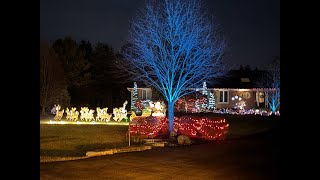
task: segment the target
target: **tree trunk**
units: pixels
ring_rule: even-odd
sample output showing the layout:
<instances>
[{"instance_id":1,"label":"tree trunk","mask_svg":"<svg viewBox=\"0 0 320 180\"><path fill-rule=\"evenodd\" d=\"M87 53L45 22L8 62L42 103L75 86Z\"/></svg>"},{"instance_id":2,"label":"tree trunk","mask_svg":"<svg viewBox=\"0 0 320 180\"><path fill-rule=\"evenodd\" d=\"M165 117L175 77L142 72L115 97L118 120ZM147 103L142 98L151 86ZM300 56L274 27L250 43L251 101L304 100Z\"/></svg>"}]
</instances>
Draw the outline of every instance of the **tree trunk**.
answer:
<instances>
[{"instance_id":1,"label":"tree trunk","mask_svg":"<svg viewBox=\"0 0 320 180\"><path fill-rule=\"evenodd\" d=\"M174 123L174 103L172 102L168 102L168 110L169 126L169 130L168 128L169 133L173 131Z\"/></svg>"},{"instance_id":2,"label":"tree trunk","mask_svg":"<svg viewBox=\"0 0 320 180\"><path fill-rule=\"evenodd\" d=\"M42 106L42 115L43 115L47 114L45 112L45 108L46 107Z\"/></svg>"}]
</instances>

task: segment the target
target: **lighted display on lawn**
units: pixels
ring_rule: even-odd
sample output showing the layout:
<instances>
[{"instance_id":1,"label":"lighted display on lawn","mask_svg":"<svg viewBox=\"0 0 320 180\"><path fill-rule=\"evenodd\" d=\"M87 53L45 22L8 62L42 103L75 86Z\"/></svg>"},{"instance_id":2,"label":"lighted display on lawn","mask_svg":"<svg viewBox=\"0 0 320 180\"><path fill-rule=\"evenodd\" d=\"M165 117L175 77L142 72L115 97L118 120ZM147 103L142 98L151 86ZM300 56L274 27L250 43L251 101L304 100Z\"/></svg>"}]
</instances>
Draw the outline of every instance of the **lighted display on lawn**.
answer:
<instances>
[{"instance_id":1,"label":"lighted display on lawn","mask_svg":"<svg viewBox=\"0 0 320 180\"><path fill-rule=\"evenodd\" d=\"M66 114L66 119L70 121L77 121L79 116L79 112L75 110L77 109L73 107L69 110L67 107L66 111L67 115Z\"/></svg>"},{"instance_id":2,"label":"lighted display on lawn","mask_svg":"<svg viewBox=\"0 0 320 180\"><path fill-rule=\"evenodd\" d=\"M85 121L83 120L88 121L94 121L95 119L93 115L93 113L96 111L91 109L90 108L90 111L88 107L81 107L81 112L80 110L81 115L80 116L80 120Z\"/></svg>"},{"instance_id":3,"label":"lighted display on lawn","mask_svg":"<svg viewBox=\"0 0 320 180\"><path fill-rule=\"evenodd\" d=\"M96 108L97 112L96 121L102 121L109 122L111 118L112 114L108 114L107 112L108 108L107 107L102 109L99 108L101 107L98 107Z\"/></svg>"},{"instance_id":4,"label":"lighted display on lawn","mask_svg":"<svg viewBox=\"0 0 320 180\"><path fill-rule=\"evenodd\" d=\"M188 136L192 138L199 138L209 140L224 139L227 132L229 125L224 118L202 117L184 116L179 118L175 117L174 120L174 130L179 134ZM130 134L135 135L139 135L146 136L150 138L154 138L158 136L164 135L168 130L168 119L164 117L140 117L138 116L133 118L131 122L129 123L130 127Z\"/></svg>"},{"instance_id":5,"label":"lighted display on lawn","mask_svg":"<svg viewBox=\"0 0 320 180\"><path fill-rule=\"evenodd\" d=\"M127 112L126 108L125 108L128 102L126 100L123 104L123 107L117 108L113 108L113 113L114 117L113 118L114 120L119 122L122 121L122 120L127 118Z\"/></svg>"},{"instance_id":6,"label":"lighted display on lawn","mask_svg":"<svg viewBox=\"0 0 320 180\"><path fill-rule=\"evenodd\" d=\"M57 121L61 120L62 117L64 112L64 110L63 108L60 112L61 106L59 105L57 105L56 110L56 116L55 114L54 120Z\"/></svg>"}]
</instances>

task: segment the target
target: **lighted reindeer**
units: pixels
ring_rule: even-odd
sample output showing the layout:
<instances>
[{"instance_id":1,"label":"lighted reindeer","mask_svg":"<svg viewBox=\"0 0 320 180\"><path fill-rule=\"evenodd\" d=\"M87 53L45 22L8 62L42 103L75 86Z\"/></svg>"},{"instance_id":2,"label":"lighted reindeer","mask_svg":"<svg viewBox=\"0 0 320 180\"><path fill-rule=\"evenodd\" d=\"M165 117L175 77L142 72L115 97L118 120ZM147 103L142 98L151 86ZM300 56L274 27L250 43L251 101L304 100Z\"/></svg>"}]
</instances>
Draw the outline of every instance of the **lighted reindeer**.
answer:
<instances>
[{"instance_id":1,"label":"lighted reindeer","mask_svg":"<svg viewBox=\"0 0 320 180\"><path fill-rule=\"evenodd\" d=\"M73 107L69 110L67 107L66 112L67 114L66 119L70 121L77 121L78 120L79 112L75 110L77 109Z\"/></svg>"},{"instance_id":2,"label":"lighted reindeer","mask_svg":"<svg viewBox=\"0 0 320 180\"><path fill-rule=\"evenodd\" d=\"M99 108L101 107L97 107L96 109L97 113L96 121L104 121L109 122L112 115L113 114L108 114L107 111L108 108L107 107L102 109Z\"/></svg>"},{"instance_id":3,"label":"lighted reindeer","mask_svg":"<svg viewBox=\"0 0 320 180\"><path fill-rule=\"evenodd\" d=\"M79 112L78 110L77 112L75 107L72 107L71 110L71 120L73 121L77 121L79 116Z\"/></svg>"},{"instance_id":4,"label":"lighted reindeer","mask_svg":"<svg viewBox=\"0 0 320 180\"><path fill-rule=\"evenodd\" d=\"M54 118L55 121L60 121L63 116L64 110L63 108L60 112L61 107L59 104L56 108L56 114Z\"/></svg>"},{"instance_id":5,"label":"lighted reindeer","mask_svg":"<svg viewBox=\"0 0 320 180\"><path fill-rule=\"evenodd\" d=\"M67 116L66 114L66 120L70 120L71 118L71 109L70 112L68 107L66 108L66 112Z\"/></svg>"},{"instance_id":6,"label":"lighted reindeer","mask_svg":"<svg viewBox=\"0 0 320 180\"><path fill-rule=\"evenodd\" d=\"M120 110L117 108L113 108L113 117L114 115L113 120L117 121L121 121L120 116Z\"/></svg>"},{"instance_id":7,"label":"lighted reindeer","mask_svg":"<svg viewBox=\"0 0 320 180\"><path fill-rule=\"evenodd\" d=\"M122 119L127 118L127 112L126 108L125 108L128 102L129 101L126 101L123 103L123 107L117 108L113 108L113 112L114 116L113 119L116 121L120 122Z\"/></svg>"},{"instance_id":8,"label":"lighted reindeer","mask_svg":"<svg viewBox=\"0 0 320 180\"><path fill-rule=\"evenodd\" d=\"M93 115L93 113L96 111L91 109L90 108L90 111L88 107L81 107L81 112L80 110L81 115L80 116L80 120L85 121L94 121L95 119Z\"/></svg>"}]
</instances>

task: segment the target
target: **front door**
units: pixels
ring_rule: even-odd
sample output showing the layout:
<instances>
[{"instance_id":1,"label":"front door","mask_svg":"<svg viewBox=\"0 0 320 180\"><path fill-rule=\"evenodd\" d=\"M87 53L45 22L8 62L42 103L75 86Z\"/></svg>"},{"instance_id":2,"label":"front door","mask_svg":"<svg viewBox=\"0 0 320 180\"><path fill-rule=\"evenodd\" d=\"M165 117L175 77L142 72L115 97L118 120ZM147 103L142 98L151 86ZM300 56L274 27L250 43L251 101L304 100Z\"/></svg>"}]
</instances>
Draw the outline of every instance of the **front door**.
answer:
<instances>
[{"instance_id":1,"label":"front door","mask_svg":"<svg viewBox=\"0 0 320 180\"><path fill-rule=\"evenodd\" d=\"M259 91L257 92L256 93L256 99L258 108L265 108L266 107L265 104L265 93L260 91Z\"/></svg>"}]
</instances>

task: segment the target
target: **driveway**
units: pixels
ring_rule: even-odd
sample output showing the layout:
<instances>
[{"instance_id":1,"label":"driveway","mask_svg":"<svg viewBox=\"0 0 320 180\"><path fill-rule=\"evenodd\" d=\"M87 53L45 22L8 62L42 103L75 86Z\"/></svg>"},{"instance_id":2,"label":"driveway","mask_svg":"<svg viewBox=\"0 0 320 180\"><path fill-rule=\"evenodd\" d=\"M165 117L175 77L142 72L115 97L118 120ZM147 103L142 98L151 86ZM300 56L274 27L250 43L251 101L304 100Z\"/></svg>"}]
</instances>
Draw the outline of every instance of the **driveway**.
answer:
<instances>
[{"instance_id":1,"label":"driveway","mask_svg":"<svg viewBox=\"0 0 320 180\"><path fill-rule=\"evenodd\" d=\"M40 163L40 179L99 179L167 179L216 179L220 180L229 179L242 179L246 180L255 179L280 179L279 172L279 167L280 161L279 156L280 148L277 139L279 139L279 133L270 132L240 139L233 139L189 146L179 147L160 147L141 152L135 152L125 153L103 156L80 160L63 162Z\"/></svg>"}]
</instances>

